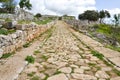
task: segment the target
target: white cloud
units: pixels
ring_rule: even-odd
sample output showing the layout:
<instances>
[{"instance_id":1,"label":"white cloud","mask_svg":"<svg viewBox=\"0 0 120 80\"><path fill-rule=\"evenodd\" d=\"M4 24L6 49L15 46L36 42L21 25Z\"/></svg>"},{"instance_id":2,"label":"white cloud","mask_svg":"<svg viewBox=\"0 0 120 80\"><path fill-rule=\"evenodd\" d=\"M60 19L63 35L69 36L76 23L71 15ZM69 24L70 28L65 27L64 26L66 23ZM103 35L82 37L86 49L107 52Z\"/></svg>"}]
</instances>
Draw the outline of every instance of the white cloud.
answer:
<instances>
[{"instance_id":1,"label":"white cloud","mask_svg":"<svg viewBox=\"0 0 120 80\"><path fill-rule=\"evenodd\" d=\"M120 14L120 8L115 8L113 9L107 9L110 13L112 15L116 14Z\"/></svg>"},{"instance_id":2,"label":"white cloud","mask_svg":"<svg viewBox=\"0 0 120 80\"><path fill-rule=\"evenodd\" d=\"M83 12L84 11L90 9L91 10L95 9L94 10L96 9L95 6L96 3L95 0L30 0L33 6L33 7L31 11L31 12L36 13L46 14L55 15L62 15L66 14L71 15L76 15L74 16L78 15L78 14Z\"/></svg>"}]
</instances>

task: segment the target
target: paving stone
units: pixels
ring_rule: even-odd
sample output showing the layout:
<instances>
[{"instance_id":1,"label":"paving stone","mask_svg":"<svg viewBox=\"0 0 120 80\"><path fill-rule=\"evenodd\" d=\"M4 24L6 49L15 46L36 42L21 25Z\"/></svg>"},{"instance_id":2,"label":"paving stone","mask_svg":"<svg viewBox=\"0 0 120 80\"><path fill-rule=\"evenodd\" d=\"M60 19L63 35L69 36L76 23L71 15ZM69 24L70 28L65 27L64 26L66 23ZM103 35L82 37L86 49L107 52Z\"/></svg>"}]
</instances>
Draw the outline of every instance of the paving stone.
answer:
<instances>
[{"instance_id":1,"label":"paving stone","mask_svg":"<svg viewBox=\"0 0 120 80\"><path fill-rule=\"evenodd\" d=\"M49 69L44 72L45 73L50 76L52 76L56 71L56 69Z\"/></svg>"},{"instance_id":2,"label":"paving stone","mask_svg":"<svg viewBox=\"0 0 120 80\"><path fill-rule=\"evenodd\" d=\"M83 80L97 80L97 78L93 76L84 74L82 74L73 73L71 74L73 78Z\"/></svg>"},{"instance_id":3,"label":"paving stone","mask_svg":"<svg viewBox=\"0 0 120 80\"><path fill-rule=\"evenodd\" d=\"M80 68L76 68L75 70L74 68L74 73L82 73L80 74L84 73L84 70Z\"/></svg>"},{"instance_id":4,"label":"paving stone","mask_svg":"<svg viewBox=\"0 0 120 80\"><path fill-rule=\"evenodd\" d=\"M106 72L102 71L97 71L95 74L96 77L106 79L110 78L110 77Z\"/></svg>"},{"instance_id":5,"label":"paving stone","mask_svg":"<svg viewBox=\"0 0 120 80\"><path fill-rule=\"evenodd\" d=\"M69 67L64 67L58 70L64 73L71 73L72 71L73 70Z\"/></svg>"},{"instance_id":6,"label":"paving stone","mask_svg":"<svg viewBox=\"0 0 120 80\"><path fill-rule=\"evenodd\" d=\"M68 79L65 74L62 73L62 74L55 75L48 78L47 80L68 80Z\"/></svg>"},{"instance_id":7,"label":"paving stone","mask_svg":"<svg viewBox=\"0 0 120 80\"><path fill-rule=\"evenodd\" d=\"M86 70L90 70L91 68L87 66L82 66L79 68Z\"/></svg>"}]
</instances>

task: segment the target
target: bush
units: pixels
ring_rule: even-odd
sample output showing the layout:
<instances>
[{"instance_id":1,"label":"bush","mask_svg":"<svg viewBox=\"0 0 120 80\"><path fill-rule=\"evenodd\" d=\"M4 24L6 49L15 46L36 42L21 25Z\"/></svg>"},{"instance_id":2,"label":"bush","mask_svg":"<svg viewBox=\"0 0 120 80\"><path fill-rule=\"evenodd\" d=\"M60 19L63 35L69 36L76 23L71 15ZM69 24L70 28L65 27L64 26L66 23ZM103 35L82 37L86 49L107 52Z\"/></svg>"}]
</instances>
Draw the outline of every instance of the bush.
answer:
<instances>
[{"instance_id":1,"label":"bush","mask_svg":"<svg viewBox=\"0 0 120 80\"><path fill-rule=\"evenodd\" d=\"M27 63L34 63L35 62L35 58L32 56L28 56L24 59L27 61L29 62Z\"/></svg>"}]
</instances>

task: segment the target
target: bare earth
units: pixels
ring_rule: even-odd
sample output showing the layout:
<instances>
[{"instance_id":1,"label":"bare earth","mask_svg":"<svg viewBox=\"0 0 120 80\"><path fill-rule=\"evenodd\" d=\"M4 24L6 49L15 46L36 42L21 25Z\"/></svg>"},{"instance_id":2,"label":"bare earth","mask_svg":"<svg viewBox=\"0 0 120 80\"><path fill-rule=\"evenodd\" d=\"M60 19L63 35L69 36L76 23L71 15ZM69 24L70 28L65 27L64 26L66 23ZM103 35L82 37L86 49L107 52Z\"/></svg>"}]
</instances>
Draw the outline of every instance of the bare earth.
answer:
<instances>
[{"instance_id":1,"label":"bare earth","mask_svg":"<svg viewBox=\"0 0 120 80\"><path fill-rule=\"evenodd\" d=\"M40 39L40 40L35 41L31 46L18 52L13 56L8 58L5 63L0 65L0 80L15 80L13 79L20 80L120 80L120 78L113 70L113 68L107 65L101 60L91 54L91 49L86 46L88 46L104 55L106 59L110 60L112 62L117 66L119 67L120 65L120 53L109 49L108 48L104 48L104 46L98 42L90 38L89 37L77 32L70 28L68 27L70 26L61 21L59 21L55 24L55 28L52 32L52 34L46 42L45 41L46 36L47 34L42 36ZM33 55L35 58L35 63L33 64L27 64L25 61L25 57L28 55ZM34 53L35 50L39 51L39 53L35 54ZM44 44L41 48L41 46L44 42Z\"/></svg>"}]
</instances>

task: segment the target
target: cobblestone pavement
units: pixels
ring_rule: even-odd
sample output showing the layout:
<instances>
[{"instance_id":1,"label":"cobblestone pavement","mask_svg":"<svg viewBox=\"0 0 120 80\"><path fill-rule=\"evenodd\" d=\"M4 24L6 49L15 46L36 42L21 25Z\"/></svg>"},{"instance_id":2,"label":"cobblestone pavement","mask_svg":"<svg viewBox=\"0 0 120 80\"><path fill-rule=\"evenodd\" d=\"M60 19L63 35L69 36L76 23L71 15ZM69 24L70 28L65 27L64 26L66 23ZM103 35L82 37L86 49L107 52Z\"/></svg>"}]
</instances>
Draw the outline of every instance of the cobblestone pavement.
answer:
<instances>
[{"instance_id":1,"label":"cobblestone pavement","mask_svg":"<svg viewBox=\"0 0 120 80\"><path fill-rule=\"evenodd\" d=\"M17 80L120 80L120 76L119 78L120 73L117 74L117 72L113 67L106 65L108 64L104 62L91 54L91 49L90 49L85 45L81 42L74 36L72 34L69 30L69 27L64 22L58 21L55 26L55 30L53 31L51 37L50 35L44 44L45 45L39 44L39 46L33 51L37 51L37 53L34 53L35 61L35 63L33 64L28 64L20 75L19 75Z\"/></svg>"}]
</instances>

